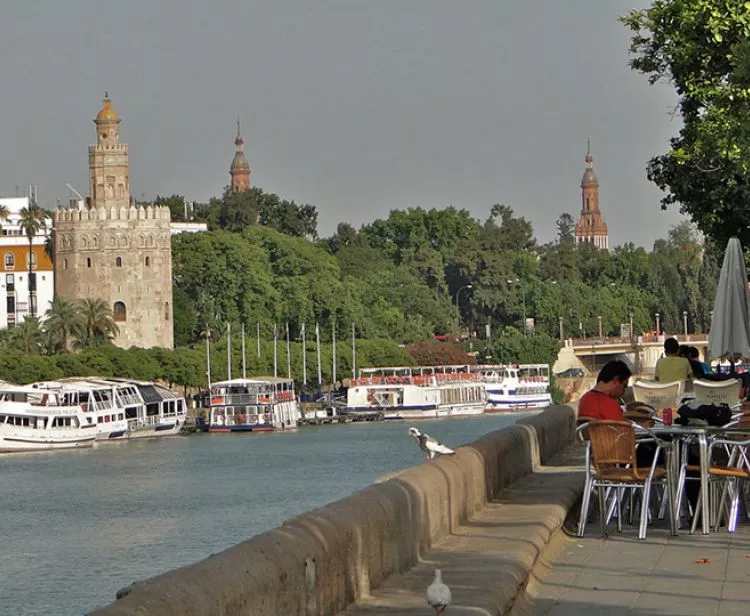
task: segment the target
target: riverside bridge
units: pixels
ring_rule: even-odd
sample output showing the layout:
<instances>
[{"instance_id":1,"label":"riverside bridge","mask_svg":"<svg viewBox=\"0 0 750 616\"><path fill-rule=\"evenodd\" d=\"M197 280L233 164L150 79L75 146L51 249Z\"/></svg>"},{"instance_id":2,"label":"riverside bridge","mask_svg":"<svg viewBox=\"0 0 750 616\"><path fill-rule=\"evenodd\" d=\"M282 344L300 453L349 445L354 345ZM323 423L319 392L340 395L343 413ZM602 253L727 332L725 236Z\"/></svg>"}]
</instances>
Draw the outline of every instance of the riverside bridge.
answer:
<instances>
[{"instance_id":1,"label":"riverside bridge","mask_svg":"<svg viewBox=\"0 0 750 616\"><path fill-rule=\"evenodd\" d=\"M708 344L708 333L694 333L692 334L649 334L627 337L607 337L569 338L565 339L553 369L555 373L571 368L580 368L589 374L595 375L606 362L615 359L622 359L632 366L635 374L652 374L657 360L662 356L664 339L674 337L682 344L698 347L702 357L706 356Z\"/></svg>"}]
</instances>

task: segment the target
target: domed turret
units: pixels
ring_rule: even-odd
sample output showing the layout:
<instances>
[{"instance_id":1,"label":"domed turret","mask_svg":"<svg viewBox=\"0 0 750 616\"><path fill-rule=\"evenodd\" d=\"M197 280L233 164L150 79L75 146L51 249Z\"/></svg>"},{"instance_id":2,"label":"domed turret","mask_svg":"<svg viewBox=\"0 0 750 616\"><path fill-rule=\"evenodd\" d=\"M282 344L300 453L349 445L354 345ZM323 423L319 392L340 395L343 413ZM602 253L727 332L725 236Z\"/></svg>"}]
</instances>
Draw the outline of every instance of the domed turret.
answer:
<instances>
[{"instance_id":1,"label":"domed turret","mask_svg":"<svg viewBox=\"0 0 750 616\"><path fill-rule=\"evenodd\" d=\"M593 167L593 158L591 153L589 140L585 159L586 167L581 181L582 195L582 206L580 219L577 223L575 234L577 243L590 242L598 248L608 250L608 229L599 209L599 182Z\"/></svg>"},{"instance_id":2,"label":"domed turret","mask_svg":"<svg viewBox=\"0 0 750 616\"><path fill-rule=\"evenodd\" d=\"M243 191L249 189L250 185L250 170L249 163L244 153L244 140L240 133L240 122L238 117L237 124L237 135L235 140L236 150L230 169L231 183L232 190L237 191Z\"/></svg>"},{"instance_id":3,"label":"domed turret","mask_svg":"<svg viewBox=\"0 0 750 616\"><path fill-rule=\"evenodd\" d=\"M97 124L105 122L119 122L120 120L119 114L112 108L110 99L105 91L105 96L101 110L97 114L95 121Z\"/></svg>"}]
</instances>

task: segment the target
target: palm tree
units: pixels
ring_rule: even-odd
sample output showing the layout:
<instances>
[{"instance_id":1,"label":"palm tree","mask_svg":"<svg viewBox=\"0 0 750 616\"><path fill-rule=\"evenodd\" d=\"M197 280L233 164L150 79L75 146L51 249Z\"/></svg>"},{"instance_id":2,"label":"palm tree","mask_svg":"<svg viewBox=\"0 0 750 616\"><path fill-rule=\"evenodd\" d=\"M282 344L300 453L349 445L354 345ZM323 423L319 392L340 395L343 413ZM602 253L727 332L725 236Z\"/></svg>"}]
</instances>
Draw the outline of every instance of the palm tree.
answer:
<instances>
[{"instance_id":1,"label":"palm tree","mask_svg":"<svg viewBox=\"0 0 750 616\"><path fill-rule=\"evenodd\" d=\"M109 342L119 334L119 329L114 321L113 312L103 300L88 298L79 301L76 306L79 316L79 320L76 325L73 332L77 339L76 346L82 348L100 346Z\"/></svg>"},{"instance_id":2,"label":"palm tree","mask_svg":"<svg viewBox=\"0 0 750 616\"><path fill-rule=\"evenodd\" d=\"M21 323L12 330L11 337L14 348L19 349L28 354L39 354L41 350L43 338L43 333L38 318L29 316Z\"/></svg>"},{"instance_id":3,"label":"palm tree","mask_svg":"<svg viewBox=\"0 0 750 616\"><path fill-rule=\"evenodd\" d=\"M0 204L0 232L2 229L2 223L8 221L10 214L8 207L2 204Z\"/></svg>"},{"instance_id":4,"label":"palm tree","mask_svg":"<svg viewBox=\"0 0 750 616\"><path fill-rule=\"evenodd\" d=\"M81 315L76 304L69 300L59 297L55 297L45 315L44 328L51 334L59 338L64 352L69 351L69 343L70 337L79 326L81 319Z\"/></svg>"},{"instance_id":5,"label":"palm tree","mask_svg":"<svg viewBox=\"0 0 750 616\"><path fill-rule=\"evenodd\" d=\"M41 208L32 201L30 205L21 209L19 225L21 229L27 237L29 243L28 272L29 308L30 312L30 316L35 317L35 308L32 299L32 291L33 287L32 283L33 261L32 263L33 245L33 238L41 231L46 229L46 215L43 209Z\"/></svg>"}]
</instances>

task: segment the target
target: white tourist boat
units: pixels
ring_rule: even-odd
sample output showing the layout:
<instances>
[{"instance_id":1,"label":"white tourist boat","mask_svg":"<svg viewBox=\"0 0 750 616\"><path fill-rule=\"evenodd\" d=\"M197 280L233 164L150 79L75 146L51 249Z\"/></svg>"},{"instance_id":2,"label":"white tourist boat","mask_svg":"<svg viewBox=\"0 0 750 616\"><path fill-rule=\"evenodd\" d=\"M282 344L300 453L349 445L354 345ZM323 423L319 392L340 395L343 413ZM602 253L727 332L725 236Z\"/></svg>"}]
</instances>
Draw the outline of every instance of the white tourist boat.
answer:
<instances>
[{"instance_id":1,"label":"white tourist boat","mask_svg":"<svg viewBox=\"0 0 750 616\"><path fill-rule=\"evenodd\" d=\"M110 441L134 438L167 436L177 434L185 421L187 411L184 398L175 395L171 390L153 383L111 378L75 378L35 383L33 387L49 391L58 392L65 404L79 405L84 411L91 411L96 415L97 440Z\"/></svg>"},{"instance_id":2,"label":"white tourist boat","mask_svg":"<svg viewBox=\"0 0 750 616\"><path fill-rule=\"evenodd\" d=\"M552 401L550 390L550 368L548 364L522 364L518 365L479 365L471 366L472 372L480 375L487 391L487 412L492 413L534 410L549 407Z\"/></svg>"},{"instance_id":3,"label":"white tourist boat","mask_svg":"<svg viewBox=\"0 0 750 616\"><path fill-rule=\"evenodd\" d=\"M295 428L299 419L299 409L292 379L277 377L256 377L235 379L213 383L210 388L209 415L208 432L256 432Z\"/></svg>"},{"instance_id":4,"label":"white tourist boat","mask_svg":"<svg viewBox=\"0 0 750 616\"><path fill-rule=\"evenodd\" d=\"M479 415L484 412L486 404L486 391L479 374L471 372L468 366L425 366L419 367L397 367L362 369L357 379L351 383L347 391L347 406L342 412L352 414L362 414L379 413L385 419L429 419Z\"/></svg>"},{"instance_id":5,"label":"white tourist boat","mask_svg":"<svg viewBox=\"0 0 750 616\"><path fill-rule=\"evenodd\" d=\"M83 411L79 405L65 405L56 392L43 391L30 387L3 385L0 389L0 452L17 452L92 447L96 438L96 416L92 413Z\"/></svg>"}]
</instances>

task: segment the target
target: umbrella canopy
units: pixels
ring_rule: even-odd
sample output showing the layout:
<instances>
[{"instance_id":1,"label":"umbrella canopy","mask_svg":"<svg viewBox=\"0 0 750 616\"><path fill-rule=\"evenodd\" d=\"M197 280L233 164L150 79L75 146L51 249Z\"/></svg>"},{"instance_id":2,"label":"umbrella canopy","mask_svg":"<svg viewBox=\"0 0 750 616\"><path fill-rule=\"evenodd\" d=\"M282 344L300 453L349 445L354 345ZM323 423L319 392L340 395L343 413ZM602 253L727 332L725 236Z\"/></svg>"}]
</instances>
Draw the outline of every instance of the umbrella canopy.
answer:
<instances>
[{"instance_id":1,"label":"umbrella canopy","mask_svg":"<svg viewBox=\"0 0 750 616\"><path fill-rule=\"evenodd\" d=\"M725 252L714 304L714 308L709 339L709 354L711 359L727 359L735 361L741 358L750 360L750 302L748 297L747 276L741 243L737 237L731 237L728 242Z\"/></svg>"}]
</instances>

